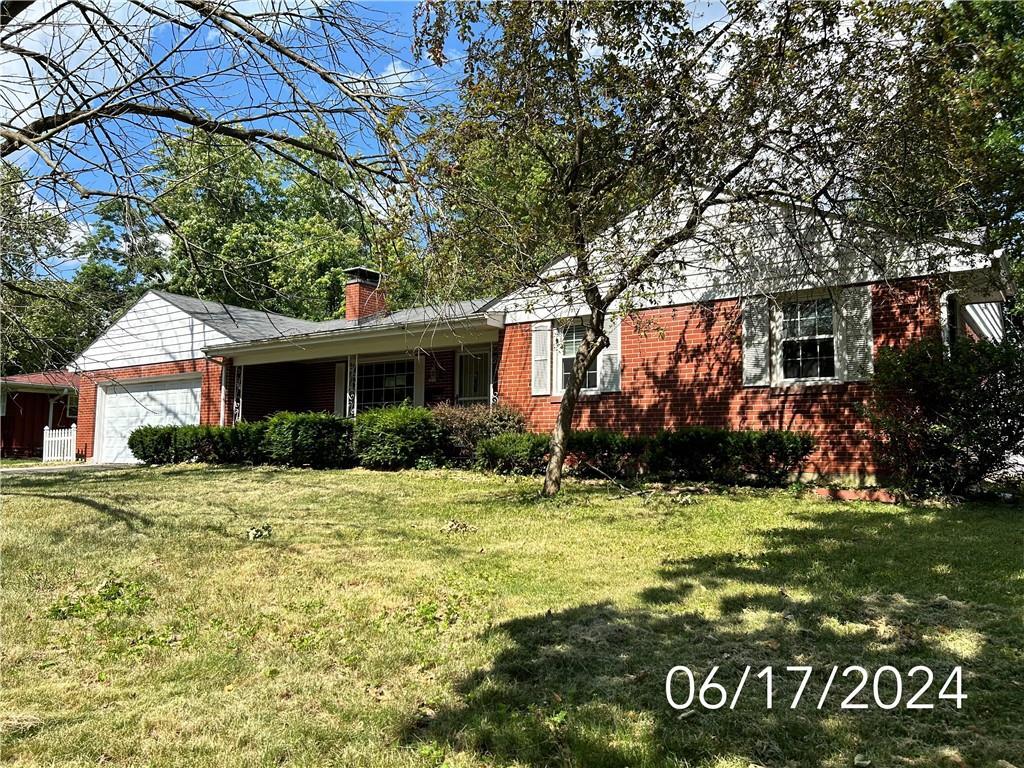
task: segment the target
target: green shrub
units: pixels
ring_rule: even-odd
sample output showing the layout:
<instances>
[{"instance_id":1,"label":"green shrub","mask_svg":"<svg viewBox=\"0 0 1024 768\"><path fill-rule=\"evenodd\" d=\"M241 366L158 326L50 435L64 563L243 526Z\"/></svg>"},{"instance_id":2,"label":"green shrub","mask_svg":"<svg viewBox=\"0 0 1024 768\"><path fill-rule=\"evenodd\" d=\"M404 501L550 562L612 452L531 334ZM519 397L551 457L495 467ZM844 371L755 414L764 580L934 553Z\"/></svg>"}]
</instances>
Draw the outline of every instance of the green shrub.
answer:
<instances>
[{"instance_id":1,"label":"green shrub","mask_svg":"<svg viewBox=\"0 0 1024 768\"><path fill-rule=\"evenodd\" d=\"M426 408L402 405L362 412L356 416L353 431L354 450L359 463L364 467L378 469L402 469L438 462L441 444L439 428L430 410Z\"/></svg>"},{"instance_id":2,"label":"green shrub","mask_svg":"<svg viewBox=\"0 0 1024 768\"><path fill-rule=\"evenodd\" d=\"M444 404L434 406L431 410L440 432L442 456L447 464L457 466L469 466L473 462L477 446L481 441L506 432L525 432L525 419L521 412L503 403L492 405L476 404L463 406Z\"/></svg>"},{"instance_id":3,"label":"green shrub","mask_svg":"<svg viewBox=\"0 0 1024 768\"><path fill-rule=\"evenodd\" d=\"M481 468L503 474L514 474L521 475L534 474L543 470L545 457L548 451L550 439L546 434L515 432L508 432L480 441L477 447L477 465Z\"/></svg>"},{"instance_id":4,"label":"green shrub","mask_svg":"<svg viewBox=\"0 0 1024 768\"><path fill-rule=\"evenodd\" d=\"M257 421L253 422L240 422L230 427L220 428L217 433L219 437L217 451L218 463L244 464L257 465L267 463L268 459L265 447L265 441L268 425L267 421Z\"/></svg>"},{"instance_id":5,"label":"green shrub","mask_svg":"<svg viewBox=\"0 0 1024 768\"><path fill-rule=\"evenodd\" d=\"M729 439L731 459L730 471L738 472L740 481L752 479L756 485L776 486L784 484L789 478L804 462L814 446L814 439L806 433L773 430L759 431L738 431L731 434Z\"/></svg>"},{"instance_id":6,"label":"green shrub","mask_svg":"<svg viewBox=\"0 0 1024 768\"><path fill-rule=\"evenodd\" d=\"M885 348L879 351L867 410L880 471L890 482L914 495L961 494L992 474L1007 469L1012 456L1024 452L1024 351L1020 342L1011 339L998 344L982 341L960 340L948 353L940 339L918 341L902 349Z\"/></svg>"},{"instance_id":7,"label":"green shrub","mask_svg":"<svg viewBox=\"0 0 1024 768\"><path fill-rule=\"evenodd\" d=\"M573 431L570 435L567 448L566 467L574 474L586 477L606 477L629 479L645 474L651 438L647 436L631 435L603 429Z\"/></svg>"},{"instance_id":8,"label":"green shrub","mask_svg":"<svg viewBox=\"0 0 1024 768\"><path fill-rule=\"evenodd\" d=\"M135 457L148 464L163 464L195 461L222 464L263 464L267 459L262 446L267 426L265 422L243 422L230 427L202 425L168 426L146 426L133 431L127 444Z\"/></svg>"},{"instance_id":9,"label":"green shrub","mask_svg":"<svg viewBox=\"0 0 1024 768\"><path fill-rule=\"evenodd\" d=\"M339 468L352 466L354 462L352 447L352 421L332 414L311 412L298 413L290 412L280 412L267 419L264 444L268 460L272 463L290 466L306 466L314 468Z\"/></svg>"},{"instance_id":10,"label":"green shrub","mask_svg":"<svg viewBox=\"0 0 1024 768\"><path fill-rule=\"evenodd\" d=\"M710 481L735 482L740 480L731 438L734 433L727 429L695 426L662 431L651 437L646 463L652 475L680 481Z\"/></svg>"},{"instance_id":11,"label":"green shrub","mask_svg":"<svg viewBox=\"0 0 1024 768\"><path fill-rule=\"evenodd\" d=\"M174 462L173 454L174 433L177 428L172 426L143 426L133 431L130 435L128 441L128 446L134 457L147 464L165 464Z\"/></svg>"}]
</instances>

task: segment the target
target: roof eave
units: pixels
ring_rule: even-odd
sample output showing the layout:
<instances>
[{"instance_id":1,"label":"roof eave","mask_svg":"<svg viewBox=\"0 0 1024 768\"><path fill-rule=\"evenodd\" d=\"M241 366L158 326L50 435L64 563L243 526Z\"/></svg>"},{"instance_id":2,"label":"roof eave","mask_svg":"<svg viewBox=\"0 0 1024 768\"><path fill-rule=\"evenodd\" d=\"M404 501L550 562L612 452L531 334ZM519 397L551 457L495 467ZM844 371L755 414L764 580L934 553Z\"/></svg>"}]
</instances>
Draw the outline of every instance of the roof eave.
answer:
<instances>
[{"instance_id":1,"label":"roof eave","mask_svg":"<svg viewBox=\"0 0 1024 768\"><path fill-rule=\"evenodd\" d=\"M6 382L0 382L0 388L7 391L18 392L26 392L56 394L64 394L77 391L77 387L69 384L65 385L36 384L30 383Z\"/></svg>"},{"instance_id":2,"label":"roof eave","mask_svg":"<svg viewBox=\"0 0 1024 768\"><path fill-rule=\"evenodd\" d=\"M436 319L421 322L346 328L302 334L297 334L252 341L210 346L202 349L205 355L212 357L229 357L238 353L284 349L304 344L309 345L326 344L339 341L353 341L376 337L388 337L405 334L413 331L428 329L432 326L444 327L449 329L486 328L491 327L499 329L504 326L503 314L492 312L478 312L467 316L440 321Z\"/></svg>"}]
</instances>

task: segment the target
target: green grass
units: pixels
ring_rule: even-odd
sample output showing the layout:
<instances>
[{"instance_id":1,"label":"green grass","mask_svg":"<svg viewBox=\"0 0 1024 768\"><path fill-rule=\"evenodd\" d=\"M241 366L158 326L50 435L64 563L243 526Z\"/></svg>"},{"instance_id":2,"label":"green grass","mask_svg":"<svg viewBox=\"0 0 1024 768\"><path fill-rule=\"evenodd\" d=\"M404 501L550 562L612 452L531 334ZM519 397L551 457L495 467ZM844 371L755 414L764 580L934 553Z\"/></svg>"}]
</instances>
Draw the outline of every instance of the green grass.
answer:
<instances>
[{"instance_id":1,"label":"green grass","mask_svg":"<svg viewBox=\"0 0 1024 768\"><path fill-rule=\"evenodd\" d=\"M1005 507L914 508L815 501L789 492L731 492L695 496L627 496L607 486L572 483L558 500L538 500L536 480L505 480L454 471L388 473L175 467L6 478L3 502L2 758L17 765L224 766L737 766L850 766L859 752L879 766L1022 764L1022 511ZM820 713L812 694L794 711L782 667L792 665L932 666L940 678L954 665L964 665L965 707L942 705L931 711L840 711L834 696ZM664 674L678 663L704 674L715 664L731 691L745 665L776 665L776 705L766 712L762 687L752 687L735 708L680 718L664 701ZM248 530L266 524L271 536L250 541Z\"/></svg>"},{"instance_id":2,"label":"green grass","mask_svg":"<svg viewBox=\"0 0 1024 768\"><path fill-rule=\"evenodd\" d=\"M0 468L13 468L28 467L42 465L43 463L41 458L22 458L4 457L0 459Z\"/></svg>"}]
</instances>

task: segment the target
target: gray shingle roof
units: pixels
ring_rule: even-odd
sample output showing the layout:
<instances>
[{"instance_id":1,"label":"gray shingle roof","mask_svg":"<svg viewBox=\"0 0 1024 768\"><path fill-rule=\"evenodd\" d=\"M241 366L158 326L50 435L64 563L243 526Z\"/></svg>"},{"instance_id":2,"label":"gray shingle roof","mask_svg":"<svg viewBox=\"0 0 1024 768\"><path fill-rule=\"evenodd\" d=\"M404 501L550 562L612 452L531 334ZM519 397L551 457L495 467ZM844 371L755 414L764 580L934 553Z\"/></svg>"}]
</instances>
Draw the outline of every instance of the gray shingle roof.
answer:
<instances>
[{"instance_id":1,"label":"gray shingle roof","mask_svg":"<svg viewBox=\"0 0 1024 768\"><path fill-rule=\"evenodd\" d=\"M421 306L368 317L358 321L340 319L320 322L307 321L261 310L256 310L154 290L156 294L188 314L213 328L236 342L245 342L278 339L289 337L351 329L388 328L412 324L436 323L441 324L469 316L480 310L492 300L485 298L432 306Z\"/></svg>"},{"instance_id":2,"label":"gray shingle roof","mask_svg":"<svg viewBox=\"0 0 1024 768\"><path fill-rule=\"evenodd\" d=\"M261 310L249 309L218 302L209 301L156 290L153 292L196 319L206 324L235 341L247 341L272 337L309 333L316 329L317 323L303 320Z\"/></svg>"}]
</instances>

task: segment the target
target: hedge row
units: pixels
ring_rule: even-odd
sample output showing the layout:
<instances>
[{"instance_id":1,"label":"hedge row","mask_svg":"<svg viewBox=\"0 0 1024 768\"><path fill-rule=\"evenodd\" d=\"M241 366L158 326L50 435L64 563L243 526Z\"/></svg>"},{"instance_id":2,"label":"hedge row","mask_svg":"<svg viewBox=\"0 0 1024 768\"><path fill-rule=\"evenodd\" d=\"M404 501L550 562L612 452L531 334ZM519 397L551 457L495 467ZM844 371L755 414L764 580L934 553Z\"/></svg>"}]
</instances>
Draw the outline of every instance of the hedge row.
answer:
<instances>
[{"instance_id":1,"label":"hedge row","mask_svg":"<svg viewBox=\"0 0 1024 768\"><path fill-rule=\"evenodd\" d=\"M567 451L566 466L569 472L583 476L628 479L643 477L680 481L711 481L765 485L781 485L800 467L813 448L813 440L808 434L780 431L738 431L700 427L663 431L651 436L625 434L606 430L581 430L571 434ZM548 450L548 436L525 433L509 433L481 441L477 450L478 465L484 469L507 474L534 474L542 471Z\"/></svg>"},{"instance_id":2,"label":"hedge row","mask_svg":"<svg viewBox=\"0 0 1024 768\"><path fill-rule=\"evenodd\" d=\"M339 468L353 466L355 462L352 450L352 421L328 414L280 412L266 421L239 423L231 427L208 426L146 426L133 431L129 438L128 445L134 456L145 463L156 464L199 462L222 464L277 464L289 466L309 466L317 468Z\"/></svg>"},{"instance_id":3,"label":"hedge row","mask_svg":"<svg viewBox=\"0 0 1024 768\"><path fill-rule=\"evenodd\" d=\"M526 423L519 412L505 405L465 407L439 406L433 409L405 406L372 410L360 414L353 420L322 413L281 412L261 422L243 422L230 427L204 426L150 426L135 430L129 438L129 447L137 459L149 464L196 462L234 464L272 464L321 468L342 468L357 464L374 469L395 469L435 465L468 466L473 463L476 447L480 440L506 432L522 430Z\"/></svg>"},{"instance_id":4,"label":"hedge row","mask_svg":"<svg viewBox=\"0 0 1024 768\"><path fill-rule=\"evenodd\" d=\"M400 406L363 412L353 420L322 413L279 413L264 422L240 423L232 427L190 426L142 427L131 434L128 445L136 457L148 464L191 462L304 466L316 468L340 468L358 465L375 469L397 469L438 465L478 467L504 474L532 474L542 471L549 446L548 436L523 432L523 416L506 407L428 408ZM803 463L814 444L806 434L780 431L737 431L697 427L666 431L650 436L634 436L606 430L578 430L570 436L566 464L567 471L582 476L628 479L642 477L689 481L752 482L763 485L780 485Z\"/></svg>"}]
</instances>

